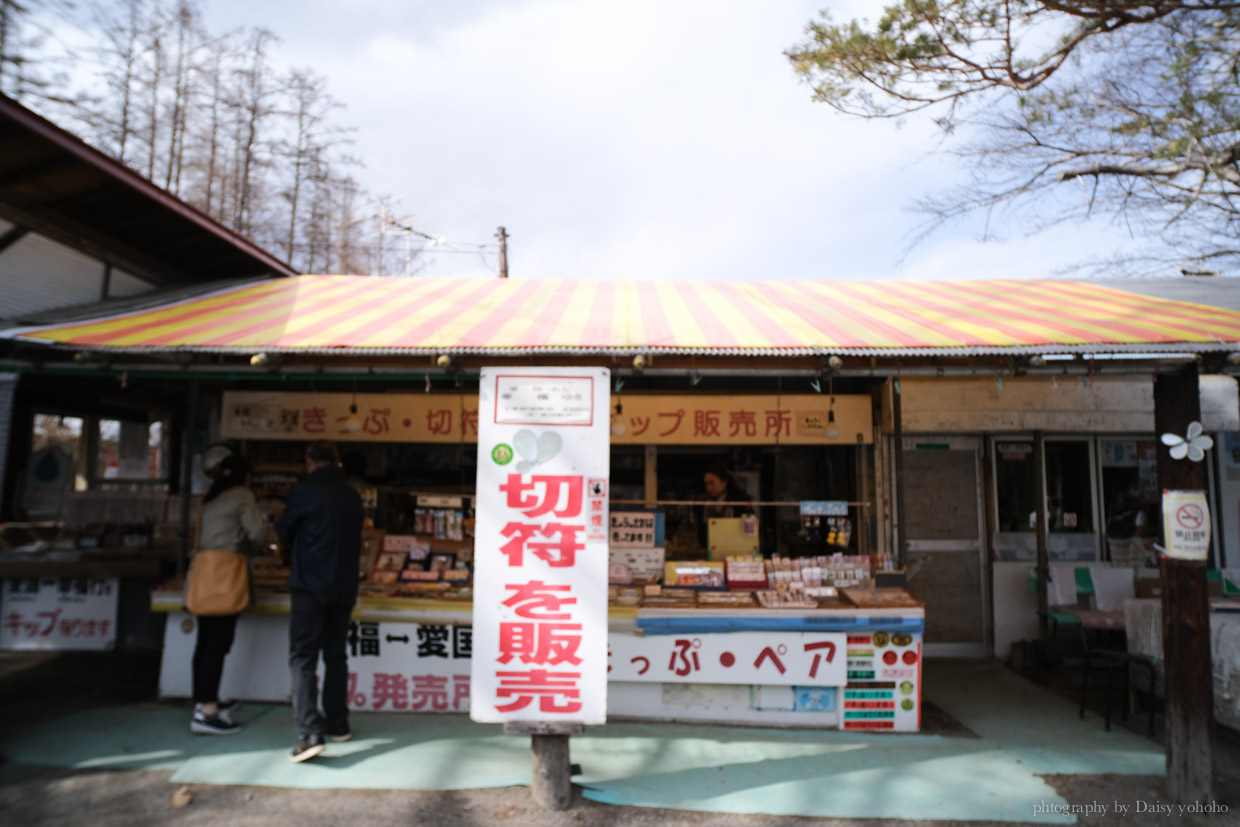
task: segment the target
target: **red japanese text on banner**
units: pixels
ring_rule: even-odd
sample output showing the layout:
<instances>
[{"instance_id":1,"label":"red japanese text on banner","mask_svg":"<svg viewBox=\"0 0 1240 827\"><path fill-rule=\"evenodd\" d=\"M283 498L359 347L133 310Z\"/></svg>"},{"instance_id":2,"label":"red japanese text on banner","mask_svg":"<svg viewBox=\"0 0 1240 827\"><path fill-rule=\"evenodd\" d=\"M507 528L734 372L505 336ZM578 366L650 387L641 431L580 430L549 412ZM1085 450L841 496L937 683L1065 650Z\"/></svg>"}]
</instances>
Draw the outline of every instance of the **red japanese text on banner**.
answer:
<instances>
[{"instance_id":1,"label":"red japanese text on banner","mask_svg":"<svg viewBox=\"0 0 1240 827\"><path fill-rule=\"evenodd\" d=\"M602 724L606 716L607 655L607 498L610 446L610 373L607 369L541 368L484 368L481 373L478 407L478 459L470 712L476 722L557 721Z\"/></svg>"}]
</instances>

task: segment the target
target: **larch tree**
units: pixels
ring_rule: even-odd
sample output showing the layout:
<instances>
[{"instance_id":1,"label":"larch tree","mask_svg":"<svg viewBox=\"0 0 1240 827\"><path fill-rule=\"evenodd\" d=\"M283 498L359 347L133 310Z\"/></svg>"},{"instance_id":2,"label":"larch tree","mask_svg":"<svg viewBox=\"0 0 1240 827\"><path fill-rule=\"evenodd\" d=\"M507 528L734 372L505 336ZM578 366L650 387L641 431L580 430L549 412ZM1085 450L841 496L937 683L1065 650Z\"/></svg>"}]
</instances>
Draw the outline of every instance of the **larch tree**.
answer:
<instances>
[{"instance_id":1,"label":"larch tree","mask_svg":"<svg viewBox=\"0 0 1240 827\"><path fill-rule=\"evenodd\" d=\"M36 109L255 243L286 255L289 264L304 272L325 271L381 274L388 271L386 257L365 241L380 226L370 197L348 171L360 163L342 151L352 131L335 120L342 106L327 91L327 80L307 70L278 71L270 54L278 38L265 29L241 29L217 35L207 31L197 0L0 0L0 91ZM50 71L62 63L72 72ZM67 43L82 47L76 54Z\"/></svg>"}]
</instances>

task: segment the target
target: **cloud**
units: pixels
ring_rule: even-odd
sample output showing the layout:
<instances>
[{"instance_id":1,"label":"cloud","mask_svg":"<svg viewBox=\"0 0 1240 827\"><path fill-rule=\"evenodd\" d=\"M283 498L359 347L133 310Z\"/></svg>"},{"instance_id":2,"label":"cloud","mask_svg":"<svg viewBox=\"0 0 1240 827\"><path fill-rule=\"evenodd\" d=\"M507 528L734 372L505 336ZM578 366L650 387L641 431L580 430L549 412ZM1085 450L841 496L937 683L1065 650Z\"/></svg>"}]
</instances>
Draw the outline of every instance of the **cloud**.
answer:
<instances>
[{"instance_id":1,"label":"cloud","mask_svg":"<svg viewBox=\"0 0 1240 827\"><path fill-rule=\"evenodd\" d=\"M905 209L913 198L953 181L958 171L932 152L937 135L923 118L900 124L849 120L812 101L782 55L816 13L818 2L730 2L634 0L621 4L583 3L576 0L415 5L318 0L305 7L272 3L272 20L260 21L236 0L216 4L210 15L222 25L268 24L285 38L281 53L292 65L311 65L329 77L332 92L349 106L343 118L359 127L355 151L368 165L360 176L371 189L397 195L414 225L460 246L488 242L499 224L511 233L511 274L522 277L696 279L875 278L951 270L942 251L959 256L956 271L996 264L993 254L972 252L977 242L950 234L933 249L900 261L899 254L918 219ZM426 264L432 275L491 273L477 255L443 254Z\"/></svg>"}]
</instances>

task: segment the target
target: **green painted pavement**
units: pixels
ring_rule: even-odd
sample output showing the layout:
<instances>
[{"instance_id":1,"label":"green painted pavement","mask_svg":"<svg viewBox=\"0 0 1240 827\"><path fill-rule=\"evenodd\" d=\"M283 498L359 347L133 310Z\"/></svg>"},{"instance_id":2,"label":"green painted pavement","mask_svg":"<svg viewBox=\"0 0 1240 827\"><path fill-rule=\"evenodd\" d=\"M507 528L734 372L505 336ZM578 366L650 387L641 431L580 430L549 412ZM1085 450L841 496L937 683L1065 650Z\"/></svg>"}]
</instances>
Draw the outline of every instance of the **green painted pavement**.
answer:
<instances>
[{"instance_id":1,"label":"green painted pavement","mask_svg":"<svg viewBox=\"0 0 1240 827\"><path fill-rule=\"evenodd\" d=\"M1079 721L1075 706L997 664L929 662L925 671L927 698L981 737L977 738L624 723L591 728L572 739L572 760L584 769L575 779L589 798L609 803L717 812L829 817L1030 821L1034 803L1066 804L1038 775L1045 774L1163 774L1164 755L1156 743L1118 728L1108 733L1095 714ZM357 738L344 744L330 743L324 755L299 765L286 760L295 736L288 706L246 705L236 716L246 730L231 737L194 736L188 732L189 710L153 704L74 713L5 737L14 762L54 766L171 769L176 783L242 784L302 788L466 789L529 784L529 739L503 735L500 726L475 724L462 715L356 713L351 718ZM1074 817L1041 814L1038 822L1073 823Z\"/></svg>"}]
</instances>

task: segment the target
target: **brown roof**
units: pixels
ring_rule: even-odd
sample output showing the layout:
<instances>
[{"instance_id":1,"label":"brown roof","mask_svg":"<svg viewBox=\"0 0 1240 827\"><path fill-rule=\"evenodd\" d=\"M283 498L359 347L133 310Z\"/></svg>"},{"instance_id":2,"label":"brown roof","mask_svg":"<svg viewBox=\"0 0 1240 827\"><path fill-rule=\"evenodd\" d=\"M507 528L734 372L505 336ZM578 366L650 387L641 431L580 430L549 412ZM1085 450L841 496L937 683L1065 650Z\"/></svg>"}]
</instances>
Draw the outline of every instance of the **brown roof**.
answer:
<instances>
[{"instance_id":1,"label":"brown roof","mask_svg":"<svg viewBox=\"0 0 1240 827\"><path fill-rule=\"evenodd\" d=\"M156 284L172 285L225 278L297 275L289 265L132 170L7 97L0 95L0 217L84 252Z\"/></svg>"}]
</instances>

